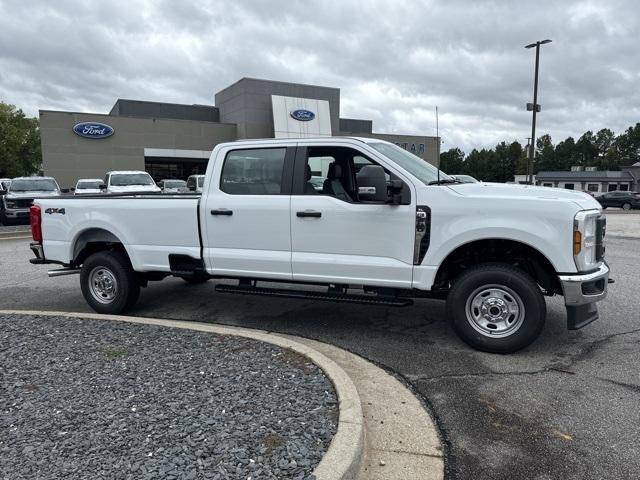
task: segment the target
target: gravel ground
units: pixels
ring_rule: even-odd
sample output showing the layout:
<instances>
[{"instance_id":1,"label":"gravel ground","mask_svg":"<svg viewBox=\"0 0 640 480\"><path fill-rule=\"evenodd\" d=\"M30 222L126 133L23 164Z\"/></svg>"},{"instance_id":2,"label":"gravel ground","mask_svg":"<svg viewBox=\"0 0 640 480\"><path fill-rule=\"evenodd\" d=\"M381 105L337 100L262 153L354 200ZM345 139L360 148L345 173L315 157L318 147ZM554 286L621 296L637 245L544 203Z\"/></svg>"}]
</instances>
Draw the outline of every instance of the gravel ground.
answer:
<instances>
[{"instance_id":1,"label":"gravel ground","mask_svg":"<svg viewBox=\"0 0 640 480\"><path fill-rule=\"evenodd\" d=\"M330 382L316 366L294 352L253 340L166 328L104 321L16 315L0 317L0 479L68 478L261 479L284 478L309 479L337 429L337 400Z\"/></svg>"}]
</instances>

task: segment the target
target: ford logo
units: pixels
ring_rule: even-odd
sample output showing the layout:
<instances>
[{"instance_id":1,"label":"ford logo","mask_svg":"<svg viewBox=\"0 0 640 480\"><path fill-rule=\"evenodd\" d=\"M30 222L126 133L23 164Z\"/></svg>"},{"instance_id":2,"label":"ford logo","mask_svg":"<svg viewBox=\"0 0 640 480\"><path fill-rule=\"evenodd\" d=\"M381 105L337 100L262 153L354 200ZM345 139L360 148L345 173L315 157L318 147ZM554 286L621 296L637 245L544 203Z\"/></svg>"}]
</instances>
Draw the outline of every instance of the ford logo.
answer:
<instances>
[{"instance_id":1,"label":"ford logo","mask_svg":"<svg viewBox=\"0 0 640 480\"><path fill-rule=\"evenodd\" d=\"M303 109L299 109L290 112L290 116L296 120L301 121L310 121L314 119L315 118L315 114L311 111Z\"/></svg>"},{"instance_id":2,"label":"ford logo","mask_svg":"<svg viewBox=\"0 0 640 480\"><path fill-rule=\"evenodd\" d=\"M87 138L96 139L105 138L110 136L114 134L114 129L110 126L102 123L94 122L83 122L77 124L73 127L73 131L78 135Z\"/></svg>"}]
</instances>

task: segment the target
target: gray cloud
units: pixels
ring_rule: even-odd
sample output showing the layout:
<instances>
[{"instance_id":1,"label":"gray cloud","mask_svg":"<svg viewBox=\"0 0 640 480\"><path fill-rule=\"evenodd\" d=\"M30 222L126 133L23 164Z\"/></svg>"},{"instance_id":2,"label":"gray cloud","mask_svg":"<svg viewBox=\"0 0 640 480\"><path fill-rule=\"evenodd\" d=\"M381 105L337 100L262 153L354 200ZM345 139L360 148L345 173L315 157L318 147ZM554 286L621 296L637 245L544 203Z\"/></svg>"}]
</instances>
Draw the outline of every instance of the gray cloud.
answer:
<instances>
[{"instance_id":1,"label":"gray cloud","mask_svg":"<svg viewBox=\"0 0 640 480\"><path fill-rule=\"evenodd\" d=\"M117 97L189 103L213 103L213 93L244 76L341 87L343 116L373 119L375 131L434 135L435 129L434 108L439 106L444 148L459 146L466 150L493 145L502 140L526 141L530 127L530 115L523 106L532 99L534 54L522 46L537 39L552 38L554 42L541 50L540 102L543 106L537 131L550 134L557 140L606 127L618 132L640 120L640 59L636 47L640 23L640 6L634 0L601 2L541 0L537 2L413 1L241 1L189 2L132 0L117 2L93 2L0 0L0 99L17 105L33 116L39 108L107 112Z\"/></svg>"}]
</instances>

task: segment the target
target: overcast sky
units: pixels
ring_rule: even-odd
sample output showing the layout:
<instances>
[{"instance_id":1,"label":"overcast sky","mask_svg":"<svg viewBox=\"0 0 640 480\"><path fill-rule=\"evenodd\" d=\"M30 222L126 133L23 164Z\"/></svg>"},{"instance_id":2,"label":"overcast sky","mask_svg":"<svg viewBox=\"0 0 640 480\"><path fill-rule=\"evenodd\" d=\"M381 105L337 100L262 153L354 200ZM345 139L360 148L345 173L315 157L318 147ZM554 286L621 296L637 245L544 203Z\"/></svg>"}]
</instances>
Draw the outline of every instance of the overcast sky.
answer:
<instances>
[{"instance_id":1,"label":"overcast sky","mask_svg":"<svg viewBox=\"0 0 640 480\"><path fill-rule=\"evenodd\" d=\"M374 119L374 131L426 135L435 135L435 105L439 107L443 149L458 146L465 150L517 139L525 144L530 132L531 113L525 111L525 102L532 102L534 51L523 48L528 43L549 37L554 42L541 48L538 133L550 133L555 141L608 127L617 133L640 120L640 3L636 1L436 1L295 1L255 0L203 1L48 1L0 0L0 100L20 106L28 115L37 115L38 108L107 113L117 98L188 103L213 104L214 93L244 76L337 87L341 89L341 117Z\"/></svg>"}]
</instances>

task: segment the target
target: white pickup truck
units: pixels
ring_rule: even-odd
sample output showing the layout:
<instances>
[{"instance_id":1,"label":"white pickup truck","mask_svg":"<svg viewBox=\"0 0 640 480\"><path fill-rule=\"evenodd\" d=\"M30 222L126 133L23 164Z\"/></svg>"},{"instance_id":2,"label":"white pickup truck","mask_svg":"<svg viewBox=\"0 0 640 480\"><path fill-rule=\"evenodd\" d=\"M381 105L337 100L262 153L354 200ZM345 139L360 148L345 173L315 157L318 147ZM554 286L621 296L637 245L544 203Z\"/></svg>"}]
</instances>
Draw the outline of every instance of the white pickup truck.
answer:
<instances>
[{"instance_id":1,"label":"white pickup truck","mask_svg":"<svg viewBox=\"0 0 640 480\"><path fill-rule=\"evenodd\" d=\"M79 272L82 293L94 311L118 314L133 306L146 283L173 275L195 284L212 279L238 279L238 284L219 282L215 289L221 292L281 296L399 306L411 304L414 298L446 299L448 320L462 339L475 348L493 352L513 352L528 345L541 333L546 315L545 295L564 295L568 329L577 329L598 318L596 302L606 298L609 270L604 258L605 221L597 201L583 193L559 189L488 183L460 184L414 155L392 144L371 138L316 138L241 141L216 145L209 160L202 194L153 195L127 194L37 199L31 211L33 263L59 263L64 268L50 272L51 276ZM325 178L321 189L309 179Z\"/></svg>"}]
</instances>

